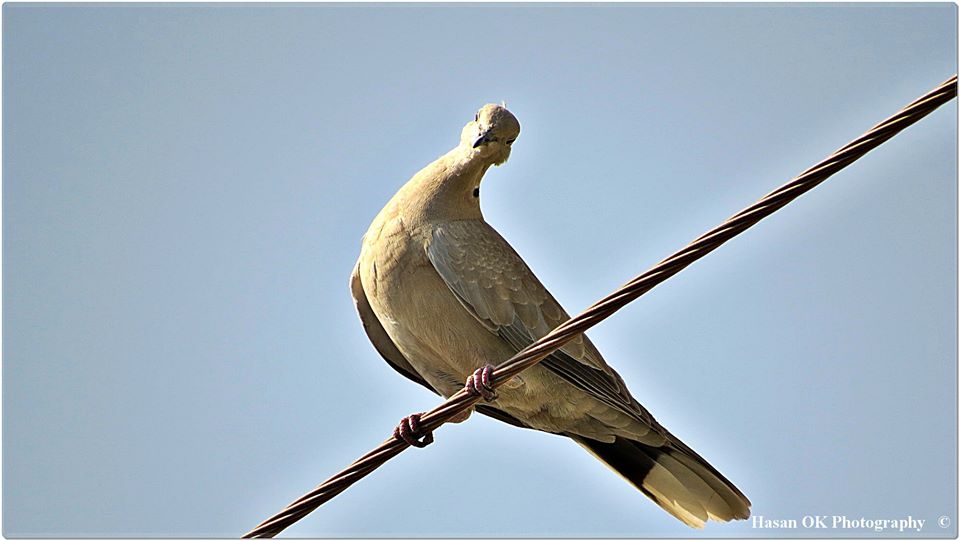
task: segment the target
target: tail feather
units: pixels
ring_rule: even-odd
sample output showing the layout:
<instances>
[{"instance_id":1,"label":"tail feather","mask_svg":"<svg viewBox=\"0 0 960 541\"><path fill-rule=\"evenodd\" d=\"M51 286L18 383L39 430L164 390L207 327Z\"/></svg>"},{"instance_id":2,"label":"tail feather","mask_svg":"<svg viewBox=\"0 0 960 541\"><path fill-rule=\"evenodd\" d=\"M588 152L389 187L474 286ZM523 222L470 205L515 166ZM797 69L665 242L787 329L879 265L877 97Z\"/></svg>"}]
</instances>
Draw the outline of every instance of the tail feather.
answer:
<instances>
[{"instance_id":1,"label":"tail feather","mask_svg":"<svg viewBox=\"0 0 960 541\"><path fill-rule=\"evenodd\" d=\"M750 501L730 482L698 455L678 440L663 447L655 447L618 437L610 443L579 437L573 439L623 477L665 510L689 526L702 529L708 520L725 521L748 518L750 514Z\"/></svg>"}]
</instances>

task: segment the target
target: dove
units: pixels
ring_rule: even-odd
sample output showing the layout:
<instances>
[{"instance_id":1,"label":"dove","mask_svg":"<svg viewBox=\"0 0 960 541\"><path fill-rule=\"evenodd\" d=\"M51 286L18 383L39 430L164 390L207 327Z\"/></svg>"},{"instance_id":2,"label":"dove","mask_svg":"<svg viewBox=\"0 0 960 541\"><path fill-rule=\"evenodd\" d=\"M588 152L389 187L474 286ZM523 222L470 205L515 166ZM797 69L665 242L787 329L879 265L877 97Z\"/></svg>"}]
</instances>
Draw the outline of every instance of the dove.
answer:
<instances>
[{"instance_id":1,"label":"dove","mask_svg":"<svg viewBox=\"0 0 960 541\"><path fill-rule=\"evenodd\" d=\"M747 497L710 464L661 425L629 392L624 382L585 335L580 335L540 362L493 390L489 382L494 365L504 361L570 318L508 242L484 220L480 205L480 184L489 167L506 163L520 132L519 120L502 105L487 104L464 126L457 146L415 174L383 207L364 234L358 259L349 284L363 327L376 350L400 374L447 398L463 388L483 398L473 409L511 425L568 437L599 459L670 514L691 527L702 528L708 520L723 521L749 518L751 504ZM393 435L419 448L433 441L432 434L421 433L418 413L402 419ZM469 410L453 422L460 422L470 415Z\"/></svg>"}]
</instances>

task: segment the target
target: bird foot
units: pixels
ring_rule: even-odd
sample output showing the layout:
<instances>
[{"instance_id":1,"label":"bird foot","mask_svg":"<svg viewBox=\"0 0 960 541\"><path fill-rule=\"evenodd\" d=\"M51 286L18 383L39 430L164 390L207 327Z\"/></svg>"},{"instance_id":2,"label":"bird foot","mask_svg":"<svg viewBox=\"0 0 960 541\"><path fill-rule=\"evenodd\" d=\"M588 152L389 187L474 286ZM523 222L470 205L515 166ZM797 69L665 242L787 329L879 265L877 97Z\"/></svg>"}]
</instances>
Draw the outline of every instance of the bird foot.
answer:
<instances>
[{"instance_id":1,"label":"bird foot","mask_svg":"<svg viewBox=\"0 0 960 541\"><path fill-rule=\"evenodd\" d=\"M492 385L492 374L495 368L492 364L488 364L483 367L478 369L470 376L466 379L465 390L472 394L481 396L484 400L489 401L495 400L498 396Z\"/></svg>"},{"instance_id":2,"label":"bird foot","mask_svg":"<svg viewBox=\"0 0 960 541\"><path fill-rule=\"evenodd\" d=\"M398 425L394 430L394 437L414 447L422 448L434 442L434 438L431 431L421 435L420 426L420 420L423 413L414 413L402 419Z\"/></svg>"}]
</instances>

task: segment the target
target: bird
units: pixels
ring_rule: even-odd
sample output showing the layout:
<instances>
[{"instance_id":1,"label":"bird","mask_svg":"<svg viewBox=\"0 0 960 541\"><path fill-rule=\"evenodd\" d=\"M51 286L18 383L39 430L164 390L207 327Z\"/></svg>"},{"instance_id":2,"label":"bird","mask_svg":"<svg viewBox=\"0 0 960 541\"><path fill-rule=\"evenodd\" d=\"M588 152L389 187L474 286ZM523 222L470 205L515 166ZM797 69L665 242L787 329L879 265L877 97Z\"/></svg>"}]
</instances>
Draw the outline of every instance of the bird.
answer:
<instances>
[{"instance_id":1,"label":"bird","mask_svg":"<svg viewBox=\"0 0 960 541\"><path fill-rule=\"evenodd\" d=\"M401 375L446 398L464 388L482 398L472 409L514 426L551 433L572 439L673 516L692 528L703 528L708 520L725 521L749 518L751 501L702 457L662 426L629 392L622 378L604 359L586 335L579 335L537 364L493 389L490 383L493 368L570 318L510 244L483 218L480 205L480 184L489 167L505 164L520 133L520 121L503 105L485 104L463 128L457 146L419 171L391 198L373 220L362 239L359 257L351 275L350 288L363 328L377 352ZM434 440L419 427L420 413L402 418L393 436L419 448ZM461 422L470 416L470 409L452 422Z\"/></svg>"}]
</instances>

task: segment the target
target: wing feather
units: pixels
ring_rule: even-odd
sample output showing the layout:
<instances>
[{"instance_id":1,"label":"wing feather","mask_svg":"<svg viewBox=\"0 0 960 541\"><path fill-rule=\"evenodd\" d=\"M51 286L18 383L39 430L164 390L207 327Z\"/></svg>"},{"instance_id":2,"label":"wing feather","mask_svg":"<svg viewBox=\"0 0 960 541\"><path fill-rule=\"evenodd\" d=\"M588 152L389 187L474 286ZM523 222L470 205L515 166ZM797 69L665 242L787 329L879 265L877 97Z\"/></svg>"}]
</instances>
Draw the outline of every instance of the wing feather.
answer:
<instances>
[{"instance_id":1,"label":"wing feather","mask_svg":"<svg viewBox=\"0 0 960 541\"><path fill-rule=\"evenodd\" d=\"M375 348L389 365L402 375L435 393L440 395L413 367L396 346L383 327L370 306L363 288L359 272L359 260L351 275L350 282L351 292L363 327ZM530 428L526 424L507 413L486 405L476 405L475 409L482 414L521 428Z\"/></svg>"},{"instance_id":2,"label":"wing feather","mask_svg":"<svg viewBox=\"0 0 960 541\"><path fill-rule=\"evenodd\" d=\"M450 221L436 227L426 248L427 256L440 276L464 307L488 329L499 336L518 352L570 318L508 243L493 228L481 221ZM651 425L655 423L647 411L629 394L621 378L608 366L592 343L584 336L579 336L542 361L543 366L608 405Z\"/></svg>"},{"instance_id":3,"label":"wing feather","mask_svg":"<svg viewBox=\"0 0 960 541\"><path fill-rule=\"evenodd\" d=\"M351 293L363 327L369 339L379 353L389 365L402 375L436 393L436 392L412 366L398 349L383 327L370 306L365 292L363 288L359 271L359 260L352 271L350 282Z\"/></svg>"}]
</instances>

